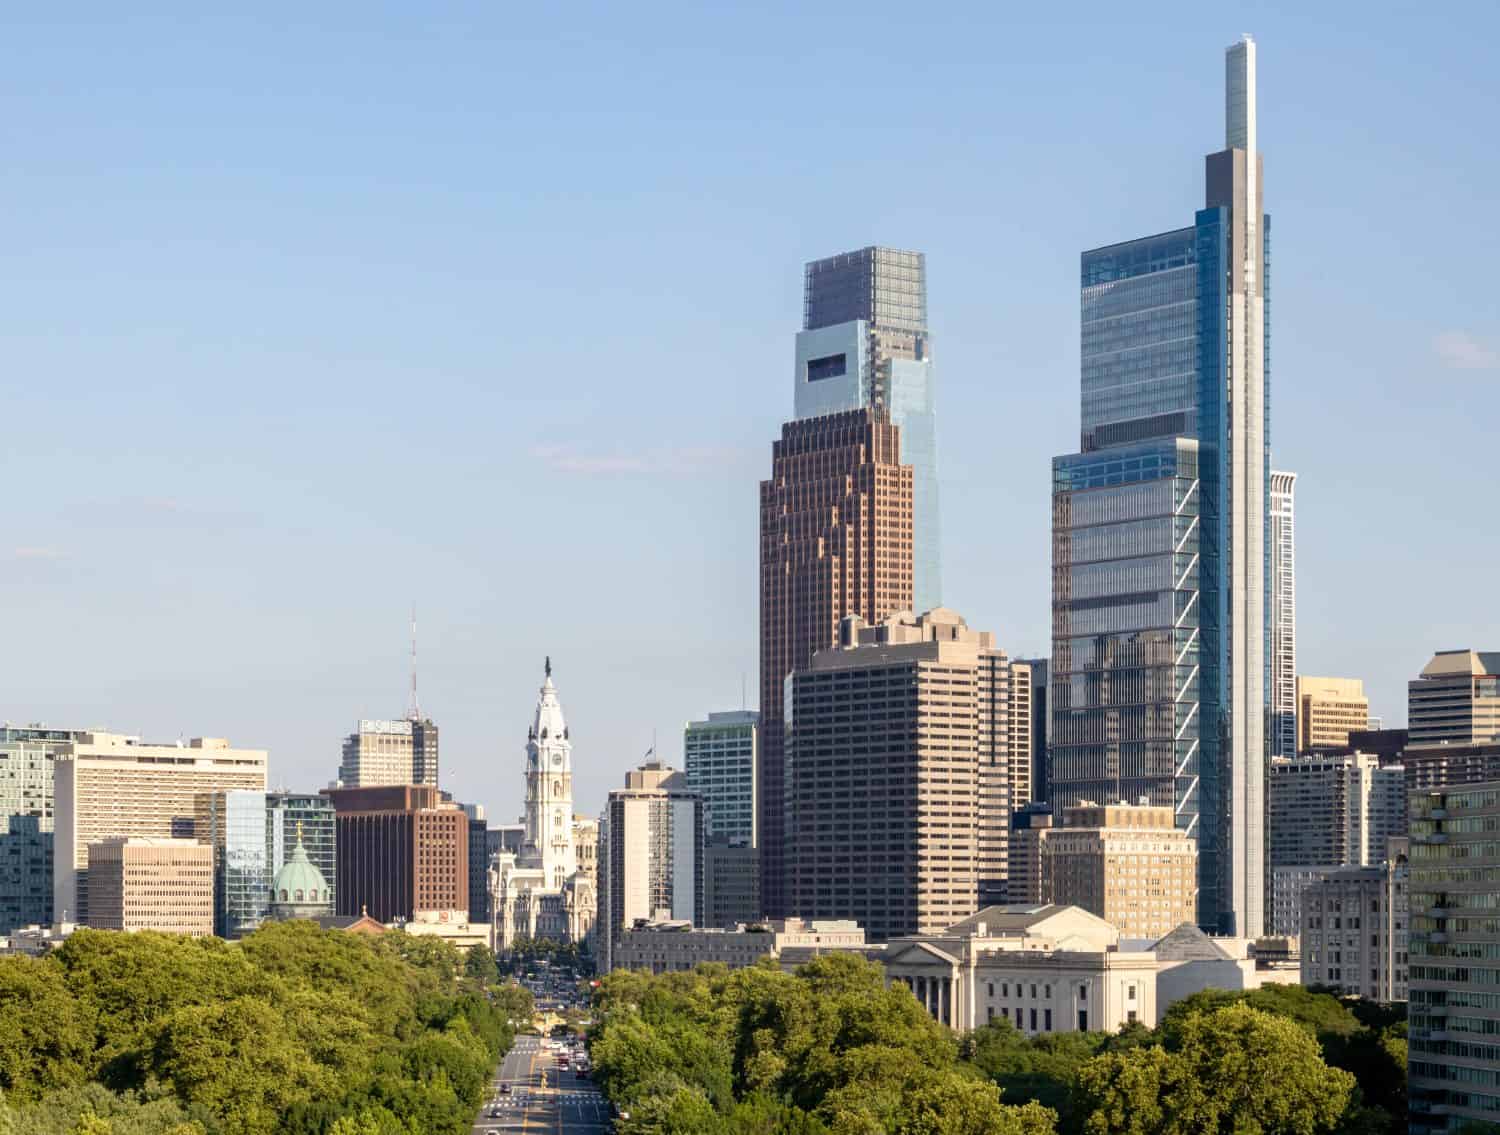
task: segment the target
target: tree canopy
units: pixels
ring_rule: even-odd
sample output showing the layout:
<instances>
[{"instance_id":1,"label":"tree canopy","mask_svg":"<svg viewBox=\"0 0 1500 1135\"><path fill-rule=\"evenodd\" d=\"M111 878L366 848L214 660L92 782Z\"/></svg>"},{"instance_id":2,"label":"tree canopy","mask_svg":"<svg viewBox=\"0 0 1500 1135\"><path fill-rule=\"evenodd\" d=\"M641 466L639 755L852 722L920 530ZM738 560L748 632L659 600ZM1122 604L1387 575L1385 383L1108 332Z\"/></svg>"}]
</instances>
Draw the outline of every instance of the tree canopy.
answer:
<instances>
[{"instance_id":1,"label":"tree canopy","mask_svg":"<svg viewBox=\"0 0 1500 1135\"><path fill-rule=\"evenodd\" d=\"M322 930L309 921L270 923L239 943L152 933L126 934L81 930L47 958L0 957L0 1131L101 1135L404 1135L468 1131L492 1067L512 1041L507 1015L492 1002L483 977L469 975L451 944L394 933L379 938Z\"/></svg>"}]
</instances>

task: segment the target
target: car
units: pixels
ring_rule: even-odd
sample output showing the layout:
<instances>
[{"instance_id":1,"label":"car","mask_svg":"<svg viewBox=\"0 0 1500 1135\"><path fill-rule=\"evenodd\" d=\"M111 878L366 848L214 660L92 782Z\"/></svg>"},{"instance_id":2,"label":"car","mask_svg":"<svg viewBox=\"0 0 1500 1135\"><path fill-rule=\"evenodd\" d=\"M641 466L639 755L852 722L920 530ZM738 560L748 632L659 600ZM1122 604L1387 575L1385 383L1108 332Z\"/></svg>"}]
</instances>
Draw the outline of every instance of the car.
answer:
<instances>
[{"instance_id":1,"label":"car","mask_svg":"<svg viewBox=\"0 0 1500 1135\"><path fill-rule=\"evenodd\" d=\"M512 1086L508 1083L502 1083L499 1088L499 1093L502 1095L509 1095L512 1091Z\"/></svg>"}]
</instances>

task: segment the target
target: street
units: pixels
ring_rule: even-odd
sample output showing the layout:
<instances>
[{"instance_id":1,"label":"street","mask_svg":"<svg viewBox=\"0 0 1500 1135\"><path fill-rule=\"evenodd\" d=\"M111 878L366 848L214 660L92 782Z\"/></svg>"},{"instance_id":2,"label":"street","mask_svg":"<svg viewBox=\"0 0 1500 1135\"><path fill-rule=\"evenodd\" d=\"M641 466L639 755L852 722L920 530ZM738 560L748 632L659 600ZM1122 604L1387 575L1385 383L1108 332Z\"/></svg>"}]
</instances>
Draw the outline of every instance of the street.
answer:
<instances>
[{"instance_id":1,"label":"street","mask_svg":"<svg viewBox=\"0 0 1500 1135\"><path fill-rule=\"evenodd\" d=\"M473 1128L475 1135L514 1135L527 1131L557 1135L603 1135L610 1130L609 1106L592 1080L578 1078L574 1071L557 1067L557 1054L544 1048L541 1037L526 1035L517 1037L513 1048L505 1057L493 1082L492 1089ZM510 1092L501 1094L501 1085L509 1084Z\"/></svg>"}]
</instances>

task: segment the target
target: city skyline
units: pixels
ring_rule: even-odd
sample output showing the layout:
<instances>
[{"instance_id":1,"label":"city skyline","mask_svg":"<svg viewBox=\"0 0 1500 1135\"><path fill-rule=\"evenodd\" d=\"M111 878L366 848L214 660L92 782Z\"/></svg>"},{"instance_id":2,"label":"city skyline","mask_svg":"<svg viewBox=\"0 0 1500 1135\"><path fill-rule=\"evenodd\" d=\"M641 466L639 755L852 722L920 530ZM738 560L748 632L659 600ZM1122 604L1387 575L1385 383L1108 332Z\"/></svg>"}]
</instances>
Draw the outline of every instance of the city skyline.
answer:
<instances>
[{"instance_id":1,"label":"city skyline","mask_svg":"<svg viewBox=\"0 0 1500 1135\"><path fill-rule=\"evenodd\" d=\"M1480 577L1461 563L1424 610L1367 620L1383 586L1346 578L1361 541L1421 510L1425 539L1381 542L1381 575L1422 571L1478 498L1458 463L1491 407L1500 336L1476 272L1494 235L1469 230L1430 266L1367 232L1425 230L1444 249L1489 160L1454 144L1482 120L1456 93L1479 71L1468 39L1454 43L1441 12L1408 43L1443 42L1449 74L1349 102L1339 88L1389 57L1375 30L1258 15L1171 31L1179 66L1135 78L1124 93L1084 68L1041 72L1065 50L1081 65L1138 49L1162 28L1026 29L1037 62L982 73L954 27L938 27L960 138L933 137L922 177L887 166L855 196L793 177L812 138L848 121L793 127L780 101L768 109L786 139L760 139L778 219L761 218L755 198L724 192L719 151L692 187L707 199L655 224L710 247L689 273L637 263L639 299L579 273L590 265L563 239L551 275L522 227L536 200L466 157L469 140L442 133L424 153L437 169L506 187L498 201L476 202L435 174L378 187L377 137L355 131L318 162L302 137L276 141L286 111L233 70L215 87L198 64L177 60L149 90L105 55L106 29L36 25L37 58L1 81L25 125L9 202L22 219L6 344L16 370L37 378L7 390L28 429L11 448L13 480L27 486L0 557L0 582L17 600L10 632L27 647L0 662L13 720L169 738L220 734L271 753L271 784L314 790L332 778L351 719L399 717L405 701L405 607L414 594L423 612L423 709L443 725L444 787L508 823L521 805L507 770L543 653L558 658L576 731L579 811L591 814L647 745L711 711L739 708L742 676L755 677L754 484L786 406L786 332L800 321L799 265L835 250L882 243L927 254L943 386L944 598L1023 657L1048 654L1044 461L1070 444L1076 362L1075 250L1169 225L1195 204L1195 172L1221 113L1214 56L1246 24L1262 46L1262 136L1271 138L1278 236L1275 463L1299 470L1301 670L1364 677L1374 713L1399 724L1407 679L1437 650L1486 646L1498 630L1464 601ZM309 131L388 125L404 139L428 116L499 91L461 69L460 79L377 122L335 97L317 104ZM1028 164L1056 204L1006 181L1001 163L980 164L972 188L936 187L932 176L981 159L987 146ZM100 84L56 100L39 68L67 39ZM656 118L706 137L708 116L644 96L618 111L620 130ZM179 165L177 141L227 110L235 145ZM1367 179L1387 126L1420 152L1410 166ZM633 215L629 192L612 189L582 220L588 234ZM1059 139L1124 176L1122 184L1083 181ZM510 510L547 518L541 554L524 553ZM500 273L461 247L472 238L487 256L504 237L516 240L515 268ZM425 254L378 222L413 218L440 251ZM588 551L603 539L620 577L599 588ZM718 518L707 530L677 535L660 509ZM596 321L586 342L570 341L553 305ZM204 200L167 217L143 200L160 191ZM312 221L352 194L353 214L321 237ZM307 82L305 44L279 66L292 87ZM671 600L681 605L671 628L631 614ZM686 625L717 627L712 652L686 648ZM601 142L565 103L562 137ZM1388 311L1376 264L1401 280L1399 312ZM213 158L252 178L230 196ZM641 312L670 305L671 344ZM359 68L332 76L333 91L360 91ZM85 215L75 184L114 203ZM471 230L461 237L437 219L447 203ZM1420 485L1387 460L1398 438ZM834 173L869 173L864 158L837 156ZM166 103L207 84L201 110ZM634 259L634 242L618 236L601 254ZM393 538L413 544L383 564L372 560ZM918 129L910 110L891 127L903 139ZM428 507L419 542L404 520ZM390 330L412 311L422 334ZM364 287L345 265L365 255ZM983 509L983 532L957 522ZM336 178L340 162L372 183ZM661 175L682 171L669 149Z\"/></svg>"}]
</instances>

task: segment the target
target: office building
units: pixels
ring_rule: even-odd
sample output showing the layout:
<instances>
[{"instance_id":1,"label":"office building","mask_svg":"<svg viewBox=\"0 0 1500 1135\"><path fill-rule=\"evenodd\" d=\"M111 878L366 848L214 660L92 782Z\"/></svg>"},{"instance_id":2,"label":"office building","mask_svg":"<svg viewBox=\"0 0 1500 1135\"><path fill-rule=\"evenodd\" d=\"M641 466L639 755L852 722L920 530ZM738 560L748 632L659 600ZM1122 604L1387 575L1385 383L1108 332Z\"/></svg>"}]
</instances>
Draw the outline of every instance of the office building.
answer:
<instances>
[{"instance_id":1,"label":"office building","mask_svg":"<svg viewBox=\"0 0 1500 1135\"><path fill-rule=\"evenodd\" d=\"M760 715L755 710L709 713L705 720L688 722L684 730L684 773L689 785L703 796L707 810L708 836L735 846L752 847L756 845L756 777L759 721Z\"/></svg>"},{"instance_id":2,"label":"office building","mask_svg":"<svg viewBox=\"0 0 1500 1135\"><path fill-rule=\"evenodd\" d=\"M784 881L784 684L789 673L808 664L815 651L835 645L839 620L854 613L873 623L912 606L912 469L901 461L900 430L872 408L787 423L773 448L772 475L760 485L760 751L756 837L761 850L761 885L765 914L786 916Z\"/></svg>"},{"instance_id":3,"label":"office building","mask_svg":"<svg viewBox=\"0 0 1500 1135\"><path fill-rule=\"evenodd\" d=\"M1369 706L1361 680L1344 678L1299 676L1297 682L1299 752L1306 753L1322 749L1341 749L1348 745L1351 732L1364 730L1368 728Z\"/></svg>"},{"instance_id":4,"label":"office building","mask_svg":"<svg viewBox=\"0 0 1500 1135\"><path fill-rule=\"evenodd\" d=\"M191 838L112 838L86 845L86 866L90 900L88 927L120 931L150 930L202 937L214 933L214 849Z\"/></svg>"},{"instance_id":5,"label":"office building","mask_svg":"<svg viewBox=\"0 0 1500 1135\"><path fill-rule=\"evenodd\" d=\"M361 719L356 730L344 739L338 781L341 787L370 787L421 784L435 787L438 782L438 728L431 720L407 718L402 720Z\"/></svg>"},{"instance_id":6,"label":"office building","mask_svg":"<svg viewBox=\"0 0 1500 1135\"><path fill-rule=\"evenodd\" d=\"M903 462L913 469L913 610L926 611L941 604L941 531L932 340L927 328L925 255L875 246L810 262L805 268L804 329L796 339L794 390L795 415L800 420L870 407L885 415L900 431Z\"/></svg>"},{"instance_id":7,"label":"office building","mask_svg":"<svg viewBox=\"0 0 1500 1135\"><path fill-rule=\"evenodd\" d=\"M226 939L238 939L255 930L266 917L274 874L270 862L268 838L267 795L264 791L242 789L199 794L195 810L194 837L214 850L214 934Z\"/></svg>"},{"instance_id":8,"label":"office building","mask_svg":"<svg viewBox=\"0 0 1500 1135\"><path fill-rule=\"evenodd\" d=\"M468 819L468 855L469 891L467 908L470 922L488 925L490 919L488 829L483 806L475 804L463 804L462 809Z\"/></svg>"},{"instance_id":9,"label":"office building","mask_svg":"<svg viewBox=\"0 0 1500 1135\"><path fill-rule=\"evenodd\" d=\"M690 971L705 963L721 964L733 969L750 967L766 956L778 956L788 950L823 952L861 950L865 945L865 934L855 923L846 921L806 921L796 918L749 924L734 924L721 928L700 928L679 921L644 922L624 930L616 947L614 968L662 973Z\"/></svg>"},{"instance_id":10,"label":"office building","mask_svg":"<svg viewBox=\"0 0 1500 1135\"><path fill-rule=\"evenodd\" d=\"M0 725L0 935L31 924L47 925L52 922L54 875L54 822L55 818L54 761L59 754L69 752L75 732L34 726L22 727Z\"/></svg>"},{"instance_id":11,"label":"office building","mask_svg":"<svg viewBox=\"0 0 1500 1135\"><path fill-rule=\"evenodd\" d=\"M88 845L112 838L190 838L195 834L196 802L200 794L233 789L265 790L267 759L265 750L234 749L222 738L195 738L185 743L148 744L137 737L110 733L81 731L74 734L68 753L58 752L54 764L56 798L54 920L89 924L88 885Z\"/></svg>"},{"instance_id":12,"label":"office building","mask_svg":"<svg viewBox=\"0 0 1500 1135\"><path fill-rule=\"evenodd\" d=\"M1500 876L1500 781L1493 780L1412 793L1410 800L1410 916L1408 989L1409 1111L1411 1132L1453 1132L1468 1124L1491 1124L1500 1113L1500 1050L1495 1043L1500 986L1494 959L1500 958L1500 924L1496 915L1496 878Z\"/></svg>"},{"instance_id":13,"label":"office building","mask_svg":"<svg viewBox=\"0 0 1500 1135\"><path fill-rule=\"evenodd\" d=\"M544 678L525 746L526 808L520 853L503 850L496 856L491 873L492 948L507 951L519 938L585 943L591 939L597 908L596 879L579 868L577 837L589 834L587 824L580 825L573 811L571 737L552 678L550 656L544 662Z\"/></svg>"},{"instance_id":14,"label":"office building","mask_svg":"<svg viewBox=\"0 0 1500 1135\"><path fill-rule=\"evenodd\" d=\"M1304 888L1339 868L1381 865L1390 840L1406 833L1406 770L1400 765L1383 766L1374 754L1308 754L1292 759L1275 758L1269 763L1267 797L1267 865L1272 883L1269 934L1298 935L1302 926L1301 894Z\"/></svg>"},{"instance_id":15,"label":"office building","mask_svg":"<svg viewBox=\"0 0 1500 1135\"><path fill-rule=\"evenodd\" d=\"M1500 652L1464 650L1438 651L1417 678L1408 683L1408 729L1410 746L1424 746L1438 744L1482 744L1500 741Z\"/></svg>"},{"instance_id":16,"label":"office building","mask_svg":"<svg viewBox=\"0 0 1500 1135\"><path fill-rule=\"evenodd\" d=\"M1301 895L1300 975L1303 986L1321 986L1382 1003L1405 1002L1408 997L1408 924L1409 866L1404 847L1378 866L1337 868L1309 885Z\"/></svg>"},{"instance_id":17,"label":"office building","mask_svg":"<svg viewBox=\"0 0 1500 1135\"><path fill-rule=\"evenodd\" d=\"M460 807L443 800L435 786L407 785L333 789L328 792L336 813L336 879L334 885L337 915L367 914L383 923L408 921L426 912L446 913L454 921L466 921L469 886L468 857L468 818Z\"/></svg>"},{"instance_id":18,"label":"office building","mask_svg":"<svg viewBox=\"0 0 1500 1135\"><path fill-rule=\"evenodd\" d=\"M1271 615L1270 704L1270 755L1274 757L1294 757L1298 754L1296 642L1295 525L1295 473L1273 470L1270 475L1269 522Z\"/></svg>"},{"instance_id":19,"label":"office building","mask_svg":"<svg viewBox=\"0 0 1500 1135\"><path fill-rule=\"evenodd\" d=\"M1010 660L987 632L972 631L956 613L940 608L915 618L906 612L871 626L855 615L841 621L839 646L818 652L788 683L786 782L788 902L803 918L856 920L873 940L940 929L974 912L981 894L1003 894L1010 832L1009 780L1015 746L1029 768L1030 715L1017 719L1010 710L1013 687L1030 685L1026 667L1013 679Z\"/></svg>"},{"instance_id":20,"label":"office building","mask_svg":"<svg viewBox=\"0 0 1500 1135\"><path fill-rule=\"evenodd\" d=\"M1247 37L1226 51L1226 148L1206 158L1206 202L1190 226L1084 252L1081 262L1081 451L1053 460L1052 802L1146 798L1154 806L1168 806L1199 848L1199 923L1227 935L1258 937L1264 927L1263 779L1269 699L1269 340L1270 227L1262 208L1261 160L1256 140L1256 45Z\"/></svg>"},{"instance_id":21,"label":"office building","mask_svg":"<svg viewBox=\"0 0 1500 1135\"><path fill-rule=\"evenodd\" d=\"M732 843L721 837L708 838L704 851L704 907L700 922L703 927L720 928L753 921L759 917L760 904L758 848Z\"/></svg>"},{"instance_id":22,"label":"office building","mask_svg":"<svg viewBox=\"0 0 1500 1135\"><path fill-rule=\"evenodd\" d=\"M1051 806L1042 800L1025 805L1012 813L1005 893L1005 905L1027 904L1038 905L1045 901L1043 897L1047 890L1043 876L1042 840L1054 824Z\"/></svg>"},{"instance_id":23,"label":"office building","mask_svg":"<svg viewBox=\"0 0 1500 1135\"><path fill-rule=\"evenodd\" d=\"M1197 867L1195 842L1175 824L1170 807L1120 803L1102 804L1084 801L1063 808L1061 825L1039 831L1043 902L1078 907L1102 918L1127 938L1158 939L1185 923L1194 924L1197 914Z\"/></svg>"},{"instance_id":24,"label":"office building","mask_svg":"<svg viewBox=\"0 0 1500 1135\"><path fill-rule=\"evenodd\" d=\"M268 868L273 878L289 861L299 838L309 861L324 879L331 903L335 901L334 888L336 877L336 818L333 803L327 795L295 793L283 790L266 794L266 839Z\"/></svg>"},{"instance_id":25,"label":"office building","mask_svg":"<svg viewBox=\"0 0 1500 1135\"><path fill-rule=\"evenodd\" d=\"M1050 799L1049 771L1049 748L1051 733L1051 718L1048 706L1048 689L1050 669L1050 659L1016 659L1030 668L1031 676L1030 708L1032 721L1032 772L1030 801L1040 803Z\"/></svg>"},{"instance_id":26,"label":"office building","mask_svg":"<svg viewBox=\"0 0 1500 1135\"><path fill-rule=\"evenodd\" d=\"M702 920L704 889L705 806L702 797L688 786L683 774L655 760L627 773L625 788L610 791L599 825L598 919L595 925L595 954L601 974L615 967L616 952L623 932L642 920L672 920L698 925Z\"/></svg>"}]
</instances>

